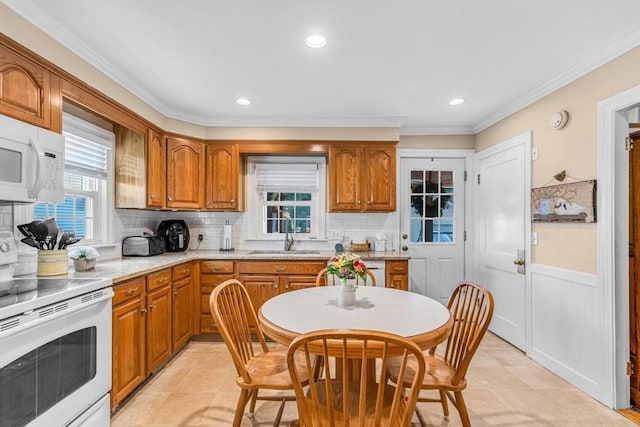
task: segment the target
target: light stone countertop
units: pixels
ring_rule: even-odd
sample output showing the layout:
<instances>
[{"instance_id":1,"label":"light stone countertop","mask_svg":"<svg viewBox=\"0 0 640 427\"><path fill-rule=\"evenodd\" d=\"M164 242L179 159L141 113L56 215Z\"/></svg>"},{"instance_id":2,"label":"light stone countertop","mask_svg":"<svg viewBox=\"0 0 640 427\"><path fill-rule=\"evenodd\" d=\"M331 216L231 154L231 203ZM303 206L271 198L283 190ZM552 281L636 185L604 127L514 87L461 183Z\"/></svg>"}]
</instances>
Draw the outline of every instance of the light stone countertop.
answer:
<instances>
[{"instance_id":1,"label":"light stone countertop","mask_svg":"<svg viewBox=\"0 0 640 427\"><path fill-rule=\"evenodd\" d=\"M181 263L194 260L258 260L321 260L325 261L335 254L333 251L319 251L315 253L299 253L293 252L286 254L263 253L254 255L251 250L226 251L212 250L191 250L184 252L171 252L149 257L127 257L97 262L95 268L85 272L75 272L71 266L66 277L73 278L111 278L115 284L120 282L164 268L172 267ZM394 251L386 251L384 252L364 252L356 253L364 260L406 260L410 257Z\"/></svg>"}]
</instances>

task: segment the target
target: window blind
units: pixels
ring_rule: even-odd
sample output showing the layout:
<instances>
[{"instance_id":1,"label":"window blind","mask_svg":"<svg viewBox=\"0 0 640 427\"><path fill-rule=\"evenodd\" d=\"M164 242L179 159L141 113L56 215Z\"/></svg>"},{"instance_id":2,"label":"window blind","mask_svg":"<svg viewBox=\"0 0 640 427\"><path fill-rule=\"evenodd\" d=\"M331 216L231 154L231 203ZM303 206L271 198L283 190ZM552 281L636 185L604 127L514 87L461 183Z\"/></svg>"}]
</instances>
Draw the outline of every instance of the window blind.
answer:
<instances>
[{"instance_id":1,"label":"window blind","mask_svg":"<svg viewBox=\"0 0 640 427\"><path fill-rule=\"evenodd\" d=\"M296 164L262 163L256 163L256 175L257 187L259 191L280 191L284 190L293 191L317 191L319 188L319 181L318 164L314 163Z\"/></svg>"},{"instance_id":2,"label":"window blind","mask_svg":"<svg viewBox=\"0 0 640 427\"><path fill-rule=\"evenodd\" d=\"M65 171L81 175L105 179L108 177L107 160L108 150L112 148L115 140L113 133L78 118L65 113L63 116L63 134L65 137Z\"/></svg>"}]
</instances>

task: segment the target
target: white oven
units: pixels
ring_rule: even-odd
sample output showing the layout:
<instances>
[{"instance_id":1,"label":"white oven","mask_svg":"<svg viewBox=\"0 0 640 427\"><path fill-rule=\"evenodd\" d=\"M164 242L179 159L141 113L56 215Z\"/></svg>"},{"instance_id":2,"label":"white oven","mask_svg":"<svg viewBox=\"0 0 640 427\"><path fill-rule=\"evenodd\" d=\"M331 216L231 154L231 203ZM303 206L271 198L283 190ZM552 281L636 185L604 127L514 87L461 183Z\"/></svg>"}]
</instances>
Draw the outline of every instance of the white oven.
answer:
<instances>
[{"instance_id":1,"label":"white oven","mask_svg":"<svg viewBox=\"0 0 640 427\"><path fill-rule=\"evenodd\" d=\"M109 393L111 386L112 304L113 292L110 279L43 278L0 277L0 423L3 427L26 426L81 426L88 427L109 426L110 418ZM12 250L4 233L0 233L0 255L4 255L4 249Z\"/></svg>"},{"instance_id":2,"label":"white oven","mask_svg":"<svg viewBox=\"0 0 640 427\"><path fill-rule=\"evenodd\" d=\"M0 321L0 424L5 427L24 426L64 426L70 424L87 410L94 411L93 404L103 405L106 412L99 425L109 426L110 407L108 394L111 387L111 303L113 292L110 287L99 290L37 309L27 313Z\"/></svg>"}]
</instances>

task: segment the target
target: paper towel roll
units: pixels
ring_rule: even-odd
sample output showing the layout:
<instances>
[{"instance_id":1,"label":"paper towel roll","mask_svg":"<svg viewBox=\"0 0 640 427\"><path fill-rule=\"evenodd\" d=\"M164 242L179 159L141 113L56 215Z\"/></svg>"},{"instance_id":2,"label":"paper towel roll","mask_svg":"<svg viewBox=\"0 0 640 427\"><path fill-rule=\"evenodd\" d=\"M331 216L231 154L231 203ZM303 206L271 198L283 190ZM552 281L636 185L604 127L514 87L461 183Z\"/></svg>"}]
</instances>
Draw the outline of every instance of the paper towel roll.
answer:
<instances>
[{"instance_id":1,"label":"paper towel roll","mask_svg":"<svg viewBox=\"0 0 640 427\"><path fill-rule=\"evenodd\" d=\"M223 231L222 248L227 250L232 248L232 225L228 223L228 220L224 227Z\"/></svg>"}]
</instances>

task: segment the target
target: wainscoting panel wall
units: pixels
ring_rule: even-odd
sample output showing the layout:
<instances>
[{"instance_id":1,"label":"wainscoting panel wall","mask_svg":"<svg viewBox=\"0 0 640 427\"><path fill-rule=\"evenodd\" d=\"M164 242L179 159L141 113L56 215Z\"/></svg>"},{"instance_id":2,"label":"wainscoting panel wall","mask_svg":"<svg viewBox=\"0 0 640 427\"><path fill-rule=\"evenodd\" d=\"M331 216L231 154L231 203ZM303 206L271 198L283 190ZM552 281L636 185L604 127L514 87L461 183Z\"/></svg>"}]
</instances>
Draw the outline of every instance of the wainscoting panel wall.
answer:
<instances>
[{"instance_id":1,"label":"wainscoting panel wall","mask_svg":"<svg viewBox=\"0 0 640 427\"><path fill-rule=\"evenodd\" d=\"M604 342L601 328L602 324L596 275L594 275L534 264L530 266L531 277L530 296L530 321L528 355L534 360L598 400L603 401L601 382L604 377L601 346Z\"/></svg>"}]
</instances>

